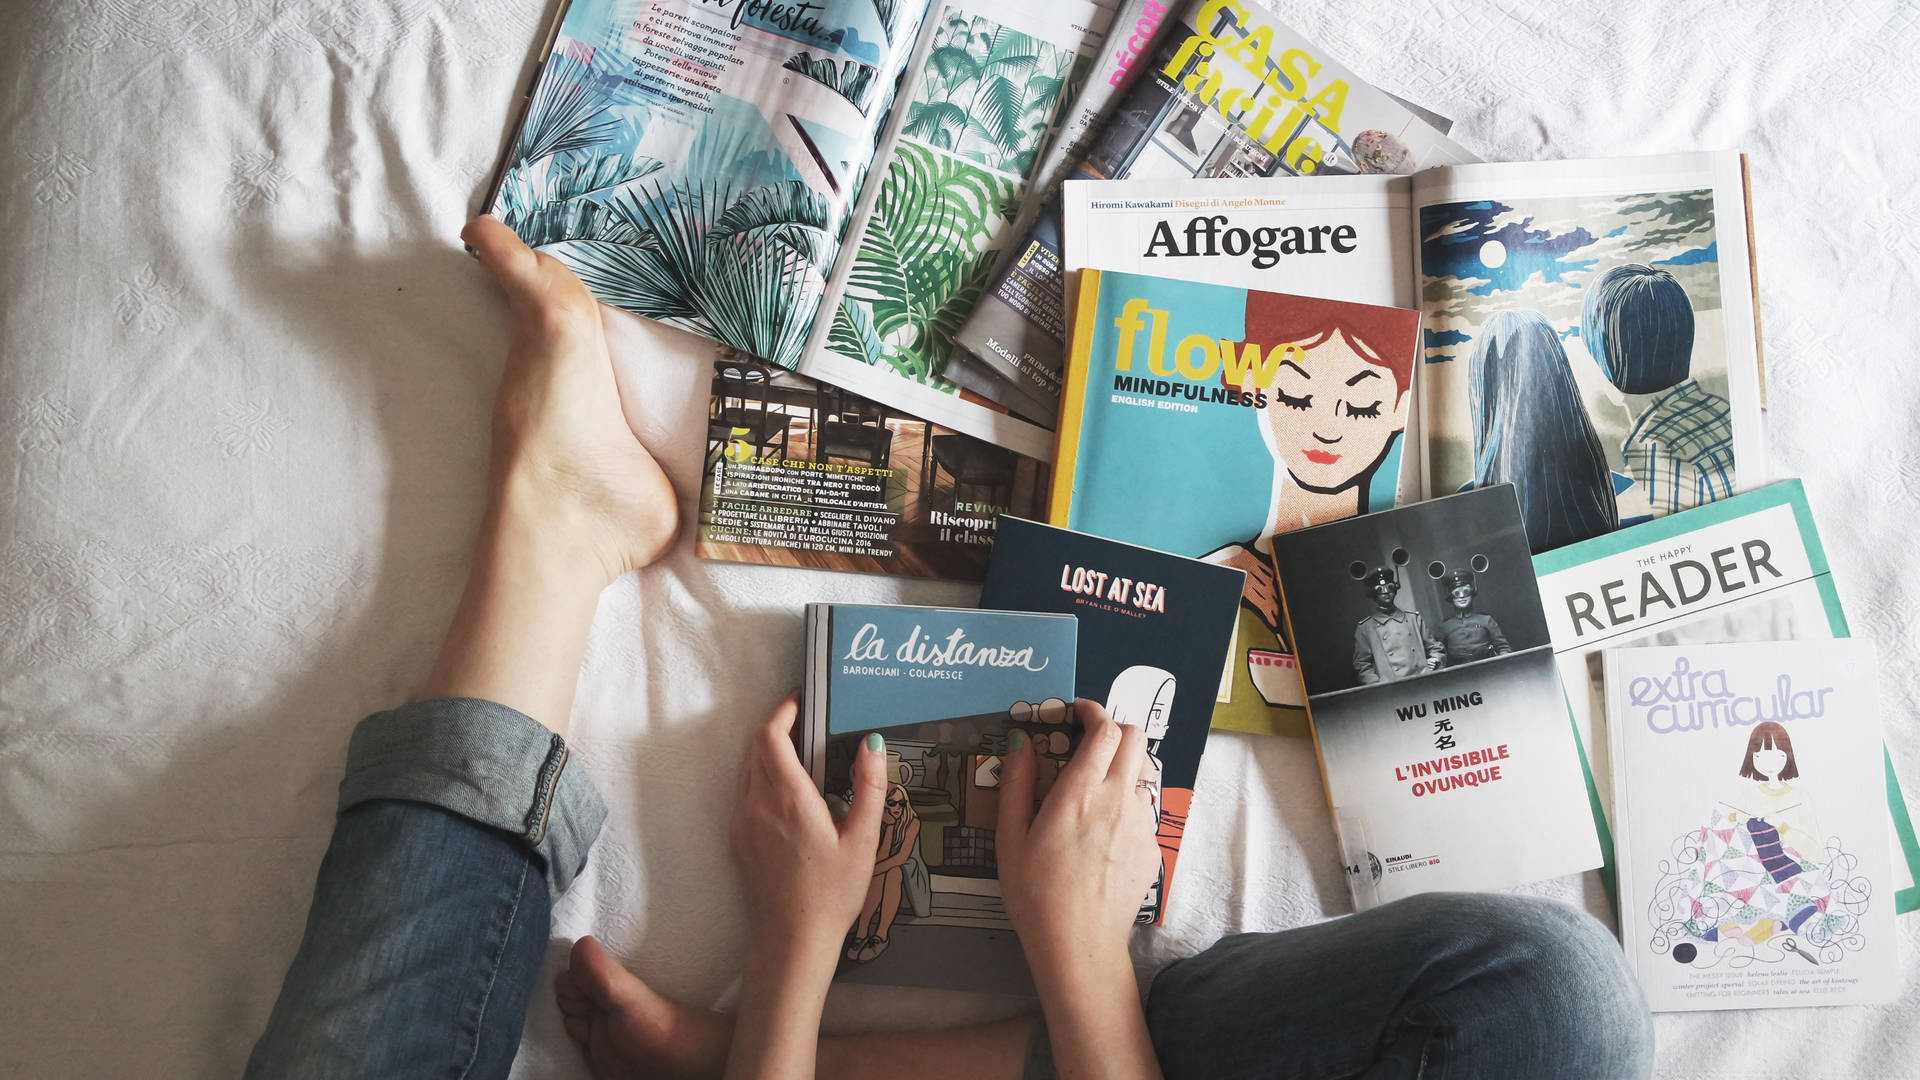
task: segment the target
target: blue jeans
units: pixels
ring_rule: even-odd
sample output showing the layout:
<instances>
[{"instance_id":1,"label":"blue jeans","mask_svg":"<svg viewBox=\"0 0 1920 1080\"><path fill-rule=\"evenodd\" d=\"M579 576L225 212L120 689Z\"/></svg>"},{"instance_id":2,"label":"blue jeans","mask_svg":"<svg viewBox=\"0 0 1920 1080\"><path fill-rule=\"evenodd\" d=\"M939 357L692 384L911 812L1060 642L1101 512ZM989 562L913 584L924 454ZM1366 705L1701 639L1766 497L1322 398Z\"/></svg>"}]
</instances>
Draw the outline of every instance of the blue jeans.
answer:
<instances>
[{"instance_id":1,"label":"blue jeans","mask_svg":"<svg viewBox=\"0 0 1920 1080\"><path fill-rule=\"evenodd\" d=\"M263 1034L248 1061L246 1077L306 1077L505 1077L513 1060L548 941L551 899L580 871L606 812L583 769L570 763L564 740L521 713L487 701L450 699L418 703L366 718L352 736L333 837L321 865L304 936Z\"/></svg>"},{"instance_id":2,"label":"blue jeans","mask_svg":"<svg viewBox=\"0 0 1920 1080\"><path fill-rule=\"evenodd\" d=\"M320 870L304 937L246 1073L250 1077L505 1077L512 1062L548 942L550 901L580 871L606 810L560 738L518 712L486 701L427 701L367 718L353 736L334 834ZM1437 894L1397 902L1365 913L1283 933L1238 935L1165 969L1152 984L1146 1016L1167 1077L1561 1078L1646 1076L1651 1066L1652 1022L1615 939L1590 916L1561 904L1499 895ZM1051 1076L1044 1027L1037 1025L1027 1075Z\"/></svg>"}]
</instances>

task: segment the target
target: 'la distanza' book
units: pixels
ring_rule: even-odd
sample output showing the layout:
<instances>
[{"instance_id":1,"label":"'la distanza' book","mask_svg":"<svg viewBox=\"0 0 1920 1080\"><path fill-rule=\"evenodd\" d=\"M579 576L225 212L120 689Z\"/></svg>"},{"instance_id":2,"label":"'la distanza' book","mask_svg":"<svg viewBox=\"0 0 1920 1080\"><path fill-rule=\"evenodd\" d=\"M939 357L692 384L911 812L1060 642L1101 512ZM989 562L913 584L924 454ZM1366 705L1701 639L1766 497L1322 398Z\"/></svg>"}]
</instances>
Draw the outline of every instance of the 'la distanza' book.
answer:
<instances>
[{"instance_id":1,"label":"'la distanza' book","mask_svg":"<svg viewBox=\"0 0 1920 1080\"><path fill-rule=\"evenodd\" d=\"M1000 898L994 837L1001 805L1001 770L1009 733L1018 728L1032 741L1039 769L1036 797L1044 795L1071 754L1080 729L1070 714L1076 683L1077 622L1071 615L885 605L809 604L806 613L806 665L797 742L802 762L830 800L846 800L851 793L852 762L869 732L885 737L889 783L873 886L844 944L839 978L858 982L939 987L1005 994L1032 994L1032 983Z\"/></svg>"},{"instance_id":2,"label":"'la distanza' book","mask_svg":"<svg viewBox=\"0 0 1920 1080\"><path fill-rule=\"evenodd\" d=\"M1899 968L1887 821L1880 795L1882 747L1872 647L1855 639L1607 648L1604 655L1622 943L1655 1012L1889 1002L1896 996Z\"/></svg>"},{"instance_id":3,"label":"'la distanza' book","mask_svg":"<svg viewBox=\"0 0 1920 1080\"><path fill-rule=\"evenodd\" d=\"M1244 571L1003 515L980 599L983 607L1055 612L1079 618L1076 696L1103 703L1114 720L1144 729L1163 867L1140 913L1143 923L1163 920L1221 679L1221 664L1233 635L1245 578Z\"/></svg>"},{"instance_id":4,"label":"'la distanza' book","mask_svg":"<svg viewBox=\"0 0 1920 1080\"><path fill-rule=\"evenodd\" d=\"M1603 862L1575 734L1567 717L1513 487L1501 485L1275 536L1272 553L1305 680L1309 712L1348 883L1358 910L1434 890L1491 890L1593 869Z\"/></svg>"}]
</instances>

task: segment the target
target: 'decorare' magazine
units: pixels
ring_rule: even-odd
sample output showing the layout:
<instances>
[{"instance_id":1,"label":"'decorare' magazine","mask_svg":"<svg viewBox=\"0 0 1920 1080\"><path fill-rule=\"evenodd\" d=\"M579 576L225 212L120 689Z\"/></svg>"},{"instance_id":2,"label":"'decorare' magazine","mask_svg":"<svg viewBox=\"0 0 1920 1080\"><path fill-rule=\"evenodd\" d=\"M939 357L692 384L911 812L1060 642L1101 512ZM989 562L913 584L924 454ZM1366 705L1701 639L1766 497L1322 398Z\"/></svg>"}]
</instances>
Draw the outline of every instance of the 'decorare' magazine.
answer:
<instances>
[{"instance_id":1,"label":"'decorare' magazine","mask_svg":"<svg viewBox=\"0 0 1920 1080\"><path fill-rule=\"evenodd\" d=\"M766 364L735 358L714 361L696 549L699 556L729 561L978 582L986 571L1000 514L1036 516L1042 512L1051 470L1048 464L907 414L831 385Z\"/></svg>"},{"instance_id":2,"label":"'decorare' magazine","mask_svg":"<svg viewBox=\"0 0 1920 1080\"><path fill-rule=\"evenodd\" d=\"M486 205L533 246L565 262L607 304L706 336L777 366L804 372L908 413L1045 458L1047 436L997 408L963 398L939 377L955 331L978 297L1045 147L1091 63L1112 6L1075 0L1038 5L1002 0L834 0L810 5L703 3L692 0L574 0L559 21Z\"/></svg>"},{"instance_id":3,"label":"'decorare' magazine","mask_svg":"<svg viewBox=\"0 0 1920 1080\"><path fill-rule=\"evenodd\" d=\"M1361 80L1318 45L1297 35L1257 0L1187 0L1163 20L1152 39L1158 42L1144 70L1091 141L1073 176L1085 179L1165 180L1195 178L1322 176L1361 173L1405 174L1439 165L1478 160L1407 105ZM1056 398L1065 361L1071 298L1065 294L1060 209L1050 199L957 335L958 344L1018 391L1038 416Z\"/></svg>"}]
</instances>

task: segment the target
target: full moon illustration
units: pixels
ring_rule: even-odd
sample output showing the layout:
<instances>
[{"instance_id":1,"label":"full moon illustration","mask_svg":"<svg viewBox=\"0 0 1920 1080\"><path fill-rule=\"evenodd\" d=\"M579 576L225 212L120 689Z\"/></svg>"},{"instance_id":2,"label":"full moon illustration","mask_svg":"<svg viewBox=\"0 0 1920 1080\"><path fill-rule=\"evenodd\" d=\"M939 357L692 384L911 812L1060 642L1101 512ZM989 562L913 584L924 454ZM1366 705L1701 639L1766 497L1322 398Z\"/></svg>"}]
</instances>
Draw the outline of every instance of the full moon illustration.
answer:
<instances>
[{"instance_id":1,"label":"full moon illustration","mask_svg":"<svg viewBox=\"0 0 1920 1080\"><path fill-rule=\"evenodd\" d=\"M1479 257L1483 264L1489 268L1497 268L1503 265L1507 257L1507 250L1504 244L1497 240L1489 240L1480 248Z\"/></svg>"}]
</instances>

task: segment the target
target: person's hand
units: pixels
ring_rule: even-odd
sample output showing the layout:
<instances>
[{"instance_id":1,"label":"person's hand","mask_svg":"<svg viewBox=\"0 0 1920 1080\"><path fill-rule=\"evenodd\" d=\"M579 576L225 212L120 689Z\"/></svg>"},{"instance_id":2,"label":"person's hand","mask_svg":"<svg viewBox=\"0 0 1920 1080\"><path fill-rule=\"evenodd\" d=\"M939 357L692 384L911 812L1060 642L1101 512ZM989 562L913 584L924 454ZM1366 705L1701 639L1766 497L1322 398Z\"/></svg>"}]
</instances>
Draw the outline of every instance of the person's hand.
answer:
<instances>
[{"instance_id":1,"label":"person's hand","mask_svg":"<svg viewBox=\"0 0 1920 1080\"><path fill-rule=\"evenodd\" d=\"M1279 631L1281 616L1279 593L1271 561L1245 545L1230 544L1205 556L1205 561L1242 570L1247 574L1243 595L1244 601L1252 605L1269 628Z\"/></svg>"},{"instance_id":2,"label":"person's hand","mask_svg":"<svg viewBox=\"0 0 1920 1080\"><path fill-rule=\"evenodd\" d=\"M1062 966L1092 962L1110 967L1127 962L1127 939L1161 862L1150 790L1141 783L1146 759L1146 738L1143 728L1115 723L1100 705L1082 698L1074 704L1083 729L1080 745L1036 813L1033 806L1036 772L1041 765L1031 741L1015 730L1004 764L996 845L1004 905L1038 978Z\"/></svg>"},{"instance_id":3,"label":"person's hand","mask_svg":"<svg viewBox=\"0 0 1920 1080\"><path fill-rule=\"evenodd\" d=\"M669 546L678 528L678 507L668 479L634 435L623 414L603 324L604 310L577 277L556 259L528 248L513 230L495 218L483 216L468 223L461 236L505 292L512 319L512 336L492 421L494 499L529 509L548 529L563 530L582 545L581 554L600 562L606 581L656 560Z\"/></svg>"},{"instance_id":4,"label":"person's hand","mask_svg":"<svg viewBox=\"0 0 1920 1080\"><path fill-rule=\"evenodd\" d=\"M731 843L745 880L756 941L785 942L812 957L824 953L828 973L833 969L841 941L857 917L870 883L886 793L884 741L876 733L857 751L853 769L853 797L850 810L838 822L800 762L789 736L798 711L795 698L785 700L755 735L741 774L731 829Z\"/></svg>"}]
</instances>

